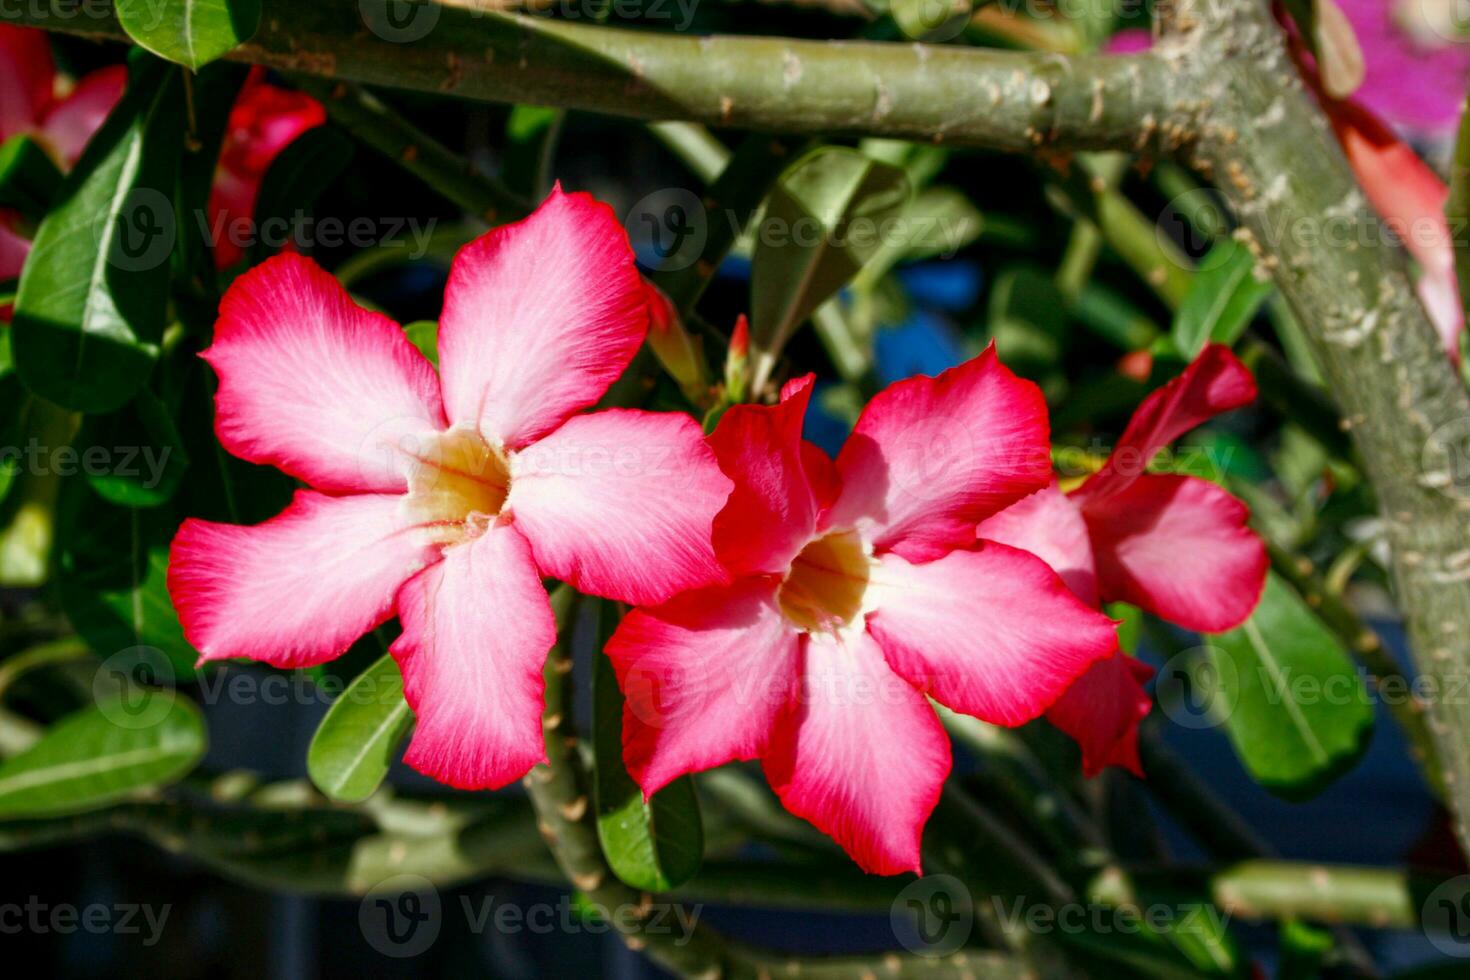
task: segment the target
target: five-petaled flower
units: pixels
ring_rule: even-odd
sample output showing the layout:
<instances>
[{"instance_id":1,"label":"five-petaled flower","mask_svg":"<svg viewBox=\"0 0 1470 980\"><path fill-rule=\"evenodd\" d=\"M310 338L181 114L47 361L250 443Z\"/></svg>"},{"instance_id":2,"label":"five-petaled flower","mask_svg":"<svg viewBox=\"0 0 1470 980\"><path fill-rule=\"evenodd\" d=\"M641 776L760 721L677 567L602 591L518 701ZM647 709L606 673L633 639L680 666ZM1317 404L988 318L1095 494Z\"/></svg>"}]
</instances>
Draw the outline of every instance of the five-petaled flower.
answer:
<instances>
[{"instance_id":1,"label":"five-petaled flower","mask_svg":"<svg viewBox=\"0 0 1470 980\"><path fill-rule=\"evenodd\" d=\"M631 611L606 648L626 695L624 760L647 795L678 776L738 759L759 758L783 805L830 835L868 872L893 873L919 869L921 833L952 763L949 742L927 695L955 710L1011 726L1036 718L1091 663L1114 650L1114 623L1079 600L1041 560L1008 545L975 541L975 524L1045 486L1050 472L1046 408L1039 390L1002 367L993 350L935 378L916 377L894 384L871 400L835 463L800 437L811 377L787 384L779 406L734 406L709 439L735 488L714 526L715 547L734 580Z\"/></svg>"},{"instance_id":2,"label":"five-petaled flower","mask_svg":"<svg viewBox=\"0 0 1470 980\"><path fill-rule=\"evenodd\" d=\"M612 409L583 415L624 369L643 341L649 319L627 237L608 206L558 188L529 219L490 231L461 250L450 273L438 338L440 375L391 320L355 305L334 278L293 253L275 257L236 280L223 301L213 344L203 355L219 375L215 425L220 442L238 457L275 466L309 484L282 514L254 528L186 520L173 543L167 582L188 638L206 661L246 657L291 669L329 661L396 612L404 630L392 646L418 723L405 759L419 770L461 788L494 788L510 782L544 759L542 668L557 631L541 577L561 578L582 591L633 603L659 603L679 592L727 580L711 546L713 520L731 490L697 424L688 415Z\"/></svg>"},{"instance_id":3,"label":"five-petaled flower","mask_svg":"<svg viewBox=\"0 0 1470 980\"><path fill-rule=\"evenodd\" d=\"M1239 625L1253 611L1263 591L1268 560L1262 542L1247 526L1247 507L1214 483L1193 476L1144 472L1148 463L1170 442L1214 416L1254 401L1256 387L1250 372L1223 346L1211 345L1177 377L1144 399L1103 468L1066 495L1054 484L980 524L977 536L1027 550L1049 564L1078 596L1094 607L1101 601L1128 602L1184 628L1202 632L1221 632ZM1112 656L1093 665L1049 710L1046 717L1079 742L1088 776L1113 763L1141 774L1136 729L1152 703L1142 684L1153 674L1149 667L1115 649Z\"/></svg>"}]
</instances>

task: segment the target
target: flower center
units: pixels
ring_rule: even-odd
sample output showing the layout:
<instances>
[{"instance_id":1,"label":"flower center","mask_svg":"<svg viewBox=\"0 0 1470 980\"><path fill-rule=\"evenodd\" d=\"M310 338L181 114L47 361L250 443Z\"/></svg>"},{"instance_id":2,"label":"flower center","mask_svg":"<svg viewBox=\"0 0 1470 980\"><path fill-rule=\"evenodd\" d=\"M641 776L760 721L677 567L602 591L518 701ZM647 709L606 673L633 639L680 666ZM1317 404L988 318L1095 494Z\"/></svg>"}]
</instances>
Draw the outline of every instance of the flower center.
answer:
<instances>
[{"instance_id":1,"label":"flower center","mask_svg":"<svg viewBox=\"0 0 1470 980\"><path fill-rule=\"evenodd\" d=\"M504 455L475 431L468 429L452 429L434 436L410 452L413 462L408 479L407 505L413 523L429 528L434 538L447 544L459 541L469 535L475 527L500 514L508 494L510 483L508 463Z\"/></svg>"},{"instance_id":2,"label":"flower center","mask_svg":"<svg viewBox=\"0 0 1470 980\"><path fill-rule=\"evenodd\" d=\"M832 630L849 624L861 611L871 563L856 532L845 531L829 534L808 544L795 558L778 594L779 607L790 622L807 631Z\"/></svg>"}]
</instances>

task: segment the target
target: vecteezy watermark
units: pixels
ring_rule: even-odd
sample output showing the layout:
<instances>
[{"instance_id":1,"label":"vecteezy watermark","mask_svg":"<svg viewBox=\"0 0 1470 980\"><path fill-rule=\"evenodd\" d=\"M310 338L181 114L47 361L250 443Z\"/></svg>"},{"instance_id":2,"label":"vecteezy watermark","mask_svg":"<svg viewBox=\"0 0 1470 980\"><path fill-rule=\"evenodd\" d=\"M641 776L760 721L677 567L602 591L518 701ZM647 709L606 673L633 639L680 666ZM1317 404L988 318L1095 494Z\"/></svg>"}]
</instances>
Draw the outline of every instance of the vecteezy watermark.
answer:
<instances>
[{"instance_id":1,"label":"vecteezy watermark","mask_svg":"<svg viewBox=\"0 0 1470 980\"><path fill-rule=\"evenodd\" d=\"M159 942L172 909L170 904L158 905L132 903L54 904L45 902L36 896L31 896L24 902L0 902L0 935L70 935L80 932L97 935L142 936L142 945L150 948Z\"/></svg>"},{"instance_id":2,"label":"vecteezy watermark","mask_svg":"<svg viewBox=\"0 0 1470 980\"><path fill-rule=\"evenodd\" d=\"M602 934L614 930L624 934L667 938L674 946L684 946L692 937L702 912L702 906L653 902L608 906L593 902L574 902L568 895L551 902L509 902L492 897L459 896L458 909L470 934L481 935L491 931L502 934ZM445 914L444 903L431 881L418 875L402 874L383 880L366 894L359 907L359 926L366 941L381 954L399 959L419 956L431 948L443 929Z\"/></svg>"},{"instance_id":3,"label":"vecteezy watermark","mask_svg":"<svg viewBox=\"0 0 1470 980\"><path fill-rule=\"evenodd\" d=\"M611 17L621 20L637 20L682 33L691 27L699 0L530 0L515 6L515 12L523 16L539 16L565 21L603 22ZM391 43L410 44L424 39L439 25L443 11L440 4L429 0L359 0L359 9L363 22L374 35ZM451 3L455 24L462 24L464 18L474 19L510 9L512 5L486 4L482 7Z\"/></svg>"},{"instance_id":4,"label":"vecteezy watermark","mask_svg":"<svg viewBox=\"0 0 1470 980\"><path fill-rule=\"evenodd\" d=\"M1457 958L1470 958L1470 875L1461 875L1438 884L1426 897L1421 909L1421 923L1426 936L1435 948L1446 955Z\"/></svg>"},{"instance_id":5,"label":"vecteezy watermark","mask_svg":"<svg viewBox=\"0 0 1470 980\"><path fill-rule=\"evenodd\" d=\"M82 475L93 477L113 476L139 480L142 487L153 490L161 483L172 452L172 446L99 446L79 447L71 445L48 446L33 436L22 446L0 446L0 468L13 476L23 474L40 477L54 476L67 477Z\"/></svg>"},{"instance_id":6,"label":"vecteezy watermark","mask_svg":"<svg viewBox=\"0 0 1470 980\"><path fill-rule=\"evenodd\" d=\"M1190 729L1214 728L1222 724L1232 715L1240 696L1239 673L1233 661L1216 648L1201 646L1184 651L1170 658L1158 672L1155 688L1155 697L1166 717L1179 726Z\"/></svg>"},{"instance_id":7,"label":"vecteezy watermark","mask_svg":"<svg viewBox=\"0 0 1470 980\"><path fill-rule=\"evenodd\" d=\"M200 239L214 249L228 244L243 252L260 246L272 252L290 247L302 252L316 248L378 248L405 249L408 259L421 259L428 251L439 219L410 216L357 217L315 216L302 209L265 219L193 208L184 219L193 223ZM98 246L105 248L109 264L124 271L139 272L159 267L169 259L183 223L171 200L151 188L136 188L128 193L114 220L97 225Z\"/></svg>"},{"instance_id":8,"label":"vecteezy watermark","mask_svg":"<svg viewBox=\"0 0 1470 980\"><path fill-rule=\"evenodd\" d=\"M814 216L789 219L769 213L747 230L740 214L732 209L708 210L699 196L685 188L666 188L644 196L629 209L623 225L641 262L663 272L677 271L694 265L703 253L710 234L717 228L731 241L746 232L758 246L811 248L825 244L867 255L880 248L920 250L940 258L952 258L971 236L973 218L965 215L936 213L918 215L900 211L884 215L857 215L833 228ZM875 211L881 211L896 202L872 202Z\"/></svg>"},{"instance_id":9,"label":"vecteezy watermark","mask_svg":"<svg viewBox=\"0 0 1470 980\"><path fill-rule=\"evenodd\" d=\"M1009 899L992 895L991 902L997 919L1007 932L1023 929L1032 934L1050 933L1099 935L1151 933L1189 935L1213 935L1224 931L1229 919L1229 913L1207 902L1159 902L1146 905L1116 905L1104 903L1065 903L1059 905L1027 902L1024 898Z\"/></svg>"},{"instance_id":10,"label":"vecteezy watermark","mask_svg":"<svg viewBox=\"0 0 1470 980\"><path fill-rule=\"evenodd\" d=\"M891 906L890 923L894 935L904 948L918 955L932 957L946 956L957 951L968 941L974 925L975 911L971 893L960 879L946 874L931 874L912 882L901 890Z\"/></svg>"}]
</instances>

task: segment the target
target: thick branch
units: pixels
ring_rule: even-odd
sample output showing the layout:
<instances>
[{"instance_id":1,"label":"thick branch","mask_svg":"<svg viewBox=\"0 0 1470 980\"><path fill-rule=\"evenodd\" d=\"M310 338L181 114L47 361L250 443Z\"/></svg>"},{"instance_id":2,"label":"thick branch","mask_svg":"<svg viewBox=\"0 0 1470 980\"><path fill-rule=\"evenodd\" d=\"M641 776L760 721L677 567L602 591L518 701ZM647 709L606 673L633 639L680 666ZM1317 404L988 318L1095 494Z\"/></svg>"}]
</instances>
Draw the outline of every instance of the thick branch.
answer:
<instances>
[{"instance_id":1,"label":"thick branch","mask_svg":"<svg viewBox=\"0 0 1470 980\"><path fill-rule=\"evenodd\" d=\"M1415 296L1404 253L1369 208L1323 116L1301 84L1278 29L1262 0L1192 0L1168 19L1165 38L1155 50L1178 66L1185 91L1197 93L1202 117L1191 130L1190 161L1225 192L1244 225L1241 235L1268 269L1305 327L1359 449L1380 505L1390 544L1398 602L1407 620L1419 671L1434 688L1426 700L1462 845L1470 848L1470 704L1459 686L1470 676L1470 490L1460 462L1470 446L1470 397L1448 360L1425 311Z\"/></svg>"},{"instance_id":2,"label":"thick branch","mask_svg":"<svg viewBox=\"0 0 1470 980\"><path fill-rule=\"evenodd\" d=\"M870 134L1019 151L1047 148L1140 149L1161 144L1173 130L1165 112L1173 93L1165 63L1155 55L1079 56L905 44L827 42L740 36L711 36L612 28L526 16L425 5L418 28L404 27L401 41L388 40L368 27L355 0L266 0L259 34L231 57L295 72L491 101L545 104L647 119L674 119L773 132ZM56 31L123 39L117 21L31 4L3 12L4 19Z\"/></svg>"}]
</instances>

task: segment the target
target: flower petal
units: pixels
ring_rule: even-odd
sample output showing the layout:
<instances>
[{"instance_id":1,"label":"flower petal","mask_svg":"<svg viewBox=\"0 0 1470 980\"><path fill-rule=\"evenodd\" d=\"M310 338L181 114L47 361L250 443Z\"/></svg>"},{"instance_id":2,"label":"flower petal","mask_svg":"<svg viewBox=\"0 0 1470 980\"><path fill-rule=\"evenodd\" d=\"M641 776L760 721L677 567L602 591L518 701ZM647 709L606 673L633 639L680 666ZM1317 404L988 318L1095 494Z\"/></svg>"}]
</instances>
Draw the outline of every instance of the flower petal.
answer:
<instances>
[{"instance_id":1,"label":"flower petal","mask_svg":"<svg viewBox=\"0 0 1470 980\"><path fill-rule=\"evenodd\" d=\"M397 495L328 496L302 489L283 513L257 526L240 526L186 519L172 543L167 584L188 641L201 652L201 662L246 657L287 669L327 662L345 651L357 638L393 615L395 593L403 582L438 555L405 525Z\"/></svg>"},{"instance_id":2,"label":"flower petal","mask_svg":"<svg viewBox=\"0 0 1470 980\"><path fill-rule=\"evenodd\" d=\"M584 193L564 194L558 185L547 200L524 221L494 229L467 245L455 258L448 282L438 338L445 402L450 418L457 424L476 424L486 438L516 450L553 430L572 414L595 403L630 362L644 338L649 323L646 299L626 234L609 207Z\"/></svg>"},{"instance_id":3,"label":"flower petal","mask_svg":"<svg viewBox=\"0 0 1470 980\"><path fill-rule=\"evenodd\" d=\"M30 130L37 125L53 97L55 70L48 37L44 31L0 23L0 142Z\"/></svg>"},{"instance_id":4,"label":"flower petal","mask_svg":"<svg viewBox=\"0 0 1470 980\"><path fill-rule=\"evenodd\" d=\"M511 457L511 488L505 507L530 542L542 573L569 582L580 591L641 605L659 603L682 591L727 581L711 545L713 520L730 493L731 483L721 472L694 419L684 414L616 409L573 418L554 433Z\"/></svg>"},{"instance_id":5,"label":"flower petal","mask_svg":"<svg viewBox=\"0 0 1470 980\"><path fill-rule=\"evenodd\" d=\"M924 825L934 808L951 765L950 745L934 711L923 696L890 670L877 643L864 631L849 631L840 636L810 633L805 640L802 691L796 703L779 719L763 761L767 778L787 809L832 837L867 872L881 875L921 870L920 842Z\"/></svg>"},{"instance_id":6,"label":"flower petal","mask_svg":"<svg viewBox=\"0 0 1470 980\"><path fill-rule=\"evenodd\" d=\"M1070 590L1089 606L1096 606L1099 602L1095 566L1087 527L1077 507L1057 486L1054 480L1052 485L1024 499L980 524L977 530L978 537L1030 552L1048 565L1059 575Z\"/></svg>"},{"instance_id":7,"label":"flower petal","mask_svg":"<svg viewBox=\"0 0 1470 980\"><path fill-rule=\"evenodd\" d=\"M625 696L624 749L628 770L649 796L680 775L712 768L730 761L756 759L764 749L777 716L790 701L798 680L798 635L781 614L775 598L779 582L773 577L750 577L729 586L686 592L660 606L638 608L625 616L606 648Z\"/></svg>"},{"instance_id":8,"label":"flower petal","mask_svg":"<svg viewBox=\"0 0 1470 980\"><path fill-rule=\"evenodd\" d=\"M973 541L975 524L1047 484L1050 476L1047 414L1044 400L1036 385L1018 378L1000 363L993 346L982 355L932 378L919 376L894 383L871 400L837 459L842 491L826 520L831 527L854 527L878 550L893 550L913 560L931 559Z\"/></svg>"},{"instance_id":9,"label":"flower petal","mask_svg":"<svg viewBox=\"0 0 1470 980\"><path fill-rule=\"evenodd\" d=\"M1120 765L1142 778L1142 768L1138 753L1138 725L1150 712L1153 701L1143 685L1154 673L1153 668L1117 649L1112 656L1093 663L1045 713L1052 724L1077 741L1082 751L1084 775L1093 777L1110 765Z\"/></svg>"},{"instance_id":10,"label":"flower petal","mask_svg":"<svg viewBox=\"0 0 1470 980\"><path fill-rule=\"evenodd\" d=\"M1180 375L1150 394L1138 407L1111 455L1100 471L1088 479L1075 493L1078 499L1089 499L1121 491L1131 481L1143 473L1153 457L1175 439L1219 414L1249 404L1256 396L1256 384L1249 370L1224 345L1210 344Z\"/></svg>"},{"instance_id":11,"label":"flower petal","mask_svg":"<svg viewBox=\"0 0 1470 980\"><path fill-rule=\"evenodd\" d=\"M1081 502L1096 558L1100 592L1104 600L1129 602L1184 628L1204 632L1221 632L1239 625L1254 610L1263 589L1268 560L1261 539L1247 527L1248 507L1213 483L1186 475L1148 475L1138 478L1121 492Z\"/></svg>"},{"instance_id":12,"label":"flower petal","mask_svg":"<svg viewBox=\"0 0 1470 980\"><path fill-rule=\"evenodd\" d=\"M867 625L896 672L943 704L992 723L1013 726L1035 719L1094 661L1111 653L1117 640L1113 622L1082 602L1043 561L1026 552L988 541L931 562L914 564L897 555L885 556L871 574Z\"/></svg>"},{"instance_id":13,"label":"flower petal","mask_svg":"<svg viewBox=\"0 0 1470 980\"><path fill-rule=\"evenodd\" d=\"M44 137L52 149L59 154L67 167L74 165L90 140L122 97L127 83L127 71L124 65L113 65L92 72L81 78L69 95L47 112L42 127Z\"/></svg>"},{"instance_id":14,"label":"flower petal","mask_svg":"<svg viewBox=\"0 0 1470 980\"><path fill-rule=\"evenodd\" d=\"M404 632L390 648L403 673L405 697L416 713L416 728L404 761L419 771L460 789L496 789L524 776L533 765L546 760L541 721L544 705L543 663L557 636L554 616L524 537L511 525L497 522L471 541L446 549L443 560L406 582L397 598Z\"/></svg>"},{"instance_id":15,"label":"flower petal","mask_svg":"<svg viewBox=\"0 0 1470 980\"><path fill-rule=\"evenodd\" d=\"M793 558L812 537L817 523L817 503L805 472L802 427L812 388L809 383L792 391L776 406L736 405L727 410L708 440L725 475L735 483L728 500L714 521L713 536L715 552L733 575L786 572Z\"/></svg>"},{"instance_id":16,"label":"flower petal","mask_svg":"<svg viewBox=\"0 0 1470 980\"><path fill-rule=\"evenodd\" d=\"M216 428L221 442L232 454L253 462L274 465L326 492L404 491L412 453L445 423L434 369L390 319L357 306L336 279L305 257L289 254L276 256L235 280L222 302L213 345L202 354L221 379L216 397Z\"/></svg>"}]
</instances>

